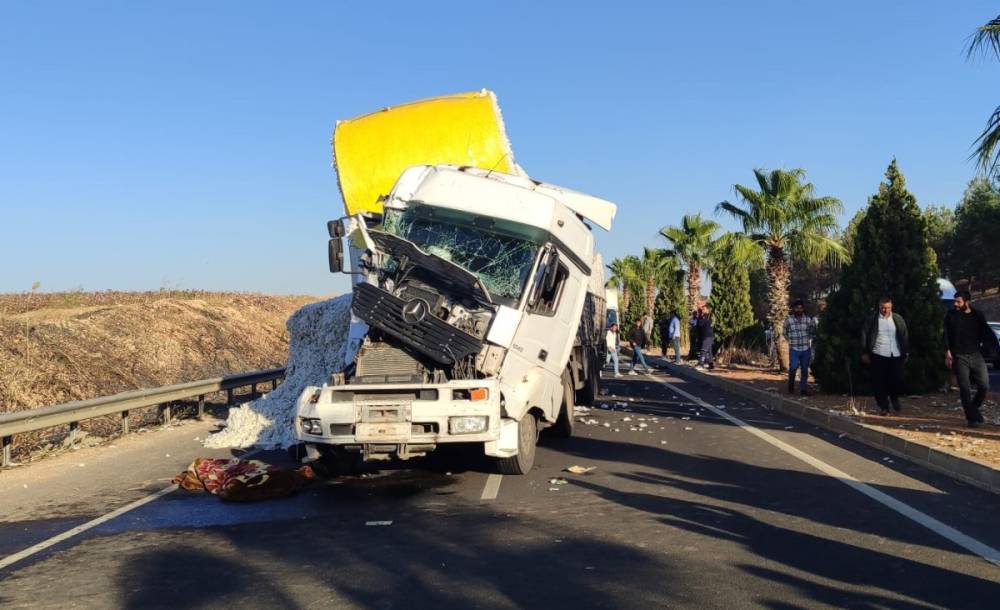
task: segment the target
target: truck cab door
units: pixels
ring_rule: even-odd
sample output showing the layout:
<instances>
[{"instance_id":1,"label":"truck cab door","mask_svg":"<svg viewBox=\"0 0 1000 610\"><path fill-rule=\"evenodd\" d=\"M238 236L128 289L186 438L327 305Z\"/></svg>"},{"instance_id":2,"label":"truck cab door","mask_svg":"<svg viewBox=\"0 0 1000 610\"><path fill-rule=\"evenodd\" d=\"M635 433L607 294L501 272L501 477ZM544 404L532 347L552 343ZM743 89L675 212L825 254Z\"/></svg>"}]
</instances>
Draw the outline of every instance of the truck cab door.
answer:
<instances>
[{"instance_id":1,"label":"truck cab door","mask_svg":"<svg viewBox=\"0 0 1000 610\"><path fill-rule=\"evenodd\" d=\"M540 406L552 420L557 416L561 401L561 376L567 362L576 334L585 295L585 286L581 273L559 258L552 249L553 256L543 256L531 286L524 314L515 334L508 357L515 360L507 374L525 374L531 370L541 371L547 380L531 399L534 406Z\"/></svg>"}]
</instances>

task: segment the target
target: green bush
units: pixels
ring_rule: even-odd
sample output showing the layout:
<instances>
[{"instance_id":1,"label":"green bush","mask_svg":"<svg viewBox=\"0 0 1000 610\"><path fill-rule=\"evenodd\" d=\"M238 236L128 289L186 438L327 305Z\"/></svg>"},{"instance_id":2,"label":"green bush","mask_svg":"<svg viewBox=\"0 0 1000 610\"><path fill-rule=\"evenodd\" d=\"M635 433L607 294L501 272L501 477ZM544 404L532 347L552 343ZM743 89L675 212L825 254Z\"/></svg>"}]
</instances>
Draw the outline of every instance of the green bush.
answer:
<instances>
[{"instance_id":1,"label":"green bush","mask_svg":"<svg viewBox=\"0 0 1000 610\"><path fill-rule=\"evenodd\" d=\"M926 392L940 388L945 379L943 330L934 253L929 246L925 221L913 195L906 190L904 178L894 159L886 172L887 180L870 199L864 215L858 222L853 240L853 259L843 268L839 290L831 294L819 326L814 372L821 387L828 392L868 392L870 387L867 373L860 362L861 348L861 329L866 317L875 315L879 297L889 295L893 300L894 310L905 319L910 335L910 355L906 367L906 386L908 392Z\"/></svg>"}]
</instances>

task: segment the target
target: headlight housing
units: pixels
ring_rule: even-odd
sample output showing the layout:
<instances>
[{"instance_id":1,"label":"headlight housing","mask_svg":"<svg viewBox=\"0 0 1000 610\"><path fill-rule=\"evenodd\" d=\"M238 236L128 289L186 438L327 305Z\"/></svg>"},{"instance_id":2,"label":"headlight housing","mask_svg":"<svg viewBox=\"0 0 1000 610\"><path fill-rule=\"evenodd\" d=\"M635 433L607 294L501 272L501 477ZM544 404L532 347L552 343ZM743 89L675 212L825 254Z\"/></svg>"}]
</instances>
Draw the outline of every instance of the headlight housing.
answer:
<instances>
[{"instance_id":1,"label":"headlight housing","mask_svg":"<svg viewBox=\"0 0 1000 610\"><path fill-rule=\"evenodd\" d=\"M308 434L321 435L322 433L322 424L320 420L315 418L300 418L300 424L303 431Z\"/></svg>"},{"instance_id":2,"label":"headlight housing","mask_svg":"<svg viewBox=\"0 0 1000 610\"><path fill-rule=\"evenodd\" d=\"M469 434L475 434L485 432L488 428L488 416L454 416L449 418L449 432L454 435Z\"/></svg>"}]
</instances>

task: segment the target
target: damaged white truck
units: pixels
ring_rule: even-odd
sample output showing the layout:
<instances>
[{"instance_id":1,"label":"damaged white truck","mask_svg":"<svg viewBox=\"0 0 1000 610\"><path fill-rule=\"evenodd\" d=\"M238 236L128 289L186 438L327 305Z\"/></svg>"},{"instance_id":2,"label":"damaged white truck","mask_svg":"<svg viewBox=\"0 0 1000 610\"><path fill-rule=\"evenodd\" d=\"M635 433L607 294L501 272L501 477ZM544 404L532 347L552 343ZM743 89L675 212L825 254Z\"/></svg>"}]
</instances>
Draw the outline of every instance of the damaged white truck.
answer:
<instances>
[{"instance_id":1,"label":"damaged white truck","mask_svg":"<svg viewBox=\"0 0 1000 610\"><path fill-rule=\"evenodd\" d=\"M532 469L539 432L545 427L558 436L570 436L574 426L574 404L590 404L598 393L603 354L605 316L603 262L595 250L591 224L609 231L616 209L610 202L513 174L453 164L413 165L402 171L389 193L379 197L380 210L357 213L329 223L331 270L353 273L353 335L359 339L343 370L332 374L328 384L305 389L297 407L296 433L311 458L335 462L422 456L444 443L477 443L495 460L500 473L520 474ZM422 157L436 162L441 155L427 154Z\"/></svg>"}]
</instances>

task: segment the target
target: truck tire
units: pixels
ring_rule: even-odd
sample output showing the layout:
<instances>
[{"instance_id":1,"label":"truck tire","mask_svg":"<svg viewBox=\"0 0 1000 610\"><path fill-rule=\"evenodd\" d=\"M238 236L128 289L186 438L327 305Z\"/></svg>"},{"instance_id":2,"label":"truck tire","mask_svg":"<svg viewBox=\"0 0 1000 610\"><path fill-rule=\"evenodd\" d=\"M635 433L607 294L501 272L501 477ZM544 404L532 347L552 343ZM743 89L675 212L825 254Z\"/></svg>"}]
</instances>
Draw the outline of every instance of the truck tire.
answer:
<instances>
[{"instance_id":1,"label":"truck tire","mask_svg":"<svg viewBox=\"0 0 1000 610\"><path fill-rule=\"evenodd\" d=\"M576 393L573 388L572 378L568 369L562 374L562 390L563 396L559 414L557 420L549 430L552 436L559 438L568 438L572 436L573 432L575 418L574 411L575 402L574 397Z\"/></svg>"},{"instance_id":2,"label":"truck tire","mask_svg":"<svg viewBox=\"0 0 1000 610\"><path fill-rule=\"evenodd\" d=\"M354 476L360 474L364 468L364 462L362 456L358 453L345 451L341 449L332 447L321 447L321 458L312 464L320 475L326 478L333 478L341 476Z\"/></svg>"},{"instance_id":3,"label":"truck tire","mask_svg":"<svg viewBox=\"0 0 1000 610\"><path fill-rule=\"evenodd\" d=\"M500 458L496 460L497 469L500 474L519 475L528 473L533 466L535 456L538 433L537 423L535 415L529 412L525 414L518 423L518 455L506 458Z\"/></svg>"},{"instance_id":4,"label":"truck tire","mask_svg":"<svg viewBox=\"0 0 1000 610\"><path fill-rule=\"evenodd\" d=\"M589 357L586 375L582 388L576 392L576 404L585 406L589 406L593 404L599 395L600 371L599 361L592 355Z\"/></svg>"}]
</instances>

